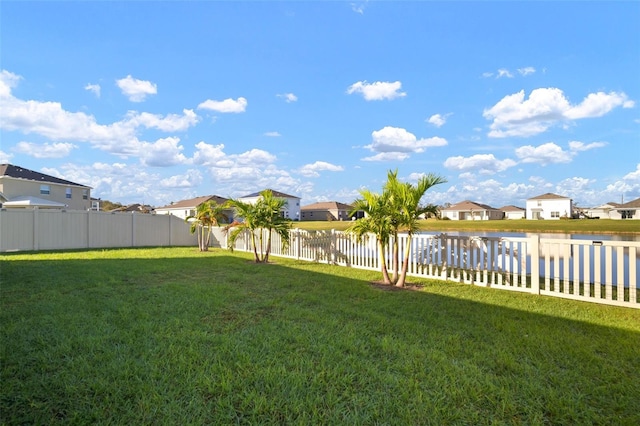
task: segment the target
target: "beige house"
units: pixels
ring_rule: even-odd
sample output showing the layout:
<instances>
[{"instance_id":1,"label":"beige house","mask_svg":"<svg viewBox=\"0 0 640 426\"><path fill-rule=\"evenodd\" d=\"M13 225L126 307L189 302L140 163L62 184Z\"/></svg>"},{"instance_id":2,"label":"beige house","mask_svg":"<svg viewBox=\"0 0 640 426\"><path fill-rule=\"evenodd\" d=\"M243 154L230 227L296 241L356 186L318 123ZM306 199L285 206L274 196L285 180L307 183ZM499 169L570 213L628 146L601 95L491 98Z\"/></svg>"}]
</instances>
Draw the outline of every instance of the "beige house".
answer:
<instances>
[{"instance_id":1,"label":"beige house","mask_svg":"<svg viewBox=\"0 0 640 426\"><path fill-rule=\"evenodd\" d=\"M166 206L156 208L155 213L159 215L173 215L185 219L188 217L195 215L197 207L203 203L210 201L212 201L219 205L226 203L228 199L214 195L209 195L207 196L203 196L172 203ZM229 209L224 212L228 222L232 221L233 215L233 209Z\"/></svg>"},{"instance_id":2,"label":"beige house","mask_svg":"<svg viewBox=\"0 0 640 426\"><path fill-rule=\"evenodd\" d=\"M440 210L442 219L447 218L451 220L499 220L503 219L503 212L500 210L487 205L466 200L461 202Z\"/></svg>"},{"instance_id":3,"label":"beige house","mask_svg":"<svg viewBox=\"0 0 640 426\"><path fill-rule=\"evenodd\" d=\"M526 210L523 208L511 205L510 205L499 208L499 210L503 212L504 216L504 219L524 219L526 215Z\"/></svg>"},{"instance_id":4,"label":"beige house","mask_svg":"<svg viewBox=\"0 0 640 426\"><path fill-rule=\"evenodd\" d=\"M351 220L349 214L352 209L352 206L334 201L327 202L320 202L301 207L301 221L336 221Z\"/></svg>"},{"instance_id":5,"label":"beige house","mask_svg":"<svg viewBox=\"0 0 640 426\"><path fill-rule=\"evenodd\" d=\"M92 207L90 191L91 187L48 175L11 164L0 164L0 202L3 208L45 208L79 210L88 210Z\"/></svg>"}]
</instances>

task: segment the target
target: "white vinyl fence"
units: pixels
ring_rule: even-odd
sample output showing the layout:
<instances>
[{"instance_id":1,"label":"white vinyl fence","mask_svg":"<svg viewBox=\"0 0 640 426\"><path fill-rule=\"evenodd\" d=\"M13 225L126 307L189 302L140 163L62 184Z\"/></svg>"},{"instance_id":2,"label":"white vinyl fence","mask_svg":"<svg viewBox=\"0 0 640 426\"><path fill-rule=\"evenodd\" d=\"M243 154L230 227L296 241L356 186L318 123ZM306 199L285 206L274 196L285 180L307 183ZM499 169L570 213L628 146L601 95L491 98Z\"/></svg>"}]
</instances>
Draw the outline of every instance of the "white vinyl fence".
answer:
<instances>
[{"instance_id":1,"label":"white vinyl fence","mask_svg":"<svg viewBox=\"0 0 640 426\"><path fill-rule=\"evenodd\" d=\"M154 215L135 213L117 213L86 211L72 211L40 209L0 209L0 252L17 251L122 247L165 246L186 246L197 245L197 237L189 232L189 225L179 218L171 215Z\"/></svg>"},{"instance_id":2,"label":"white vinyl fence","mask_svg":"<svg viewBox=\"0 0 640 426\"><path fill-rule=\"evenodd\" d=\"M544 238L537 236L516 238L469 237L441 235L414 235L409 248L407 235L399 236L400 258L409 249L410 262L408 274L412 276L445 280L509 290L640 309L640 267L640 242L620 241L596 241ZM292 229L289 248L282 249L279 235L273 233L271 255L379 271L379 260L375 238L371 236L360 241L352 235L338 231L308 231ZM242 251L252 251L248 233L237 240L234 249ZM218 228L214 238L221 247L227 247L225 234ZM387 265L391 265L391 252L386 254Z\"/></svg>"}]
</instances>

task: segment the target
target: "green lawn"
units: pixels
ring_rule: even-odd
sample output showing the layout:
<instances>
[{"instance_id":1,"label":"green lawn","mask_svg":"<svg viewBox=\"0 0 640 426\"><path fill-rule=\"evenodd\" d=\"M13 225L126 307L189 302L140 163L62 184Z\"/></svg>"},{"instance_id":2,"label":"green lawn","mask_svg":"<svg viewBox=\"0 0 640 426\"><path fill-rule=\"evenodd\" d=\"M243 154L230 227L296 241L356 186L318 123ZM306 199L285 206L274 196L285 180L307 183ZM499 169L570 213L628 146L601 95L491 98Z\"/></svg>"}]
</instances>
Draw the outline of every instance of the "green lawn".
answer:
<instances>
[{"instance_id":1,"label":"green lawn","mask_svg":"<svg viewBox=\"0 0 640 426\"><path fill-rule=\"evenodd\" d=\"M445 232L450 231L485 231L508 232L555 233L602 234L640 234L640 220L613 220L609 219L593 220L525 220L458 221L446 220L436 220L432 219L420 221L420 228L425 231ZM295 227L311 230L322 230L329 229L344 230L352 223L348 221L304 221L295 223Z\"/></svg>"},{"instance_id":2,"label":"green lawn","mask_svg":"<svg viewBox=\"0 0 640 426\"><path fill-rule=\"evenodd\" d=\"M45 253L5 254L0 257L1 390L0 411L1 424L262 424L533 425L640 424L640 311L433 281L419 281L421 291L389 291L368 284L379 276L374 272L274 258L274 264L258 265L249 262L250 255L217 250L201 254L193 248L156 248Z\"/></svg>"}]
</instances>

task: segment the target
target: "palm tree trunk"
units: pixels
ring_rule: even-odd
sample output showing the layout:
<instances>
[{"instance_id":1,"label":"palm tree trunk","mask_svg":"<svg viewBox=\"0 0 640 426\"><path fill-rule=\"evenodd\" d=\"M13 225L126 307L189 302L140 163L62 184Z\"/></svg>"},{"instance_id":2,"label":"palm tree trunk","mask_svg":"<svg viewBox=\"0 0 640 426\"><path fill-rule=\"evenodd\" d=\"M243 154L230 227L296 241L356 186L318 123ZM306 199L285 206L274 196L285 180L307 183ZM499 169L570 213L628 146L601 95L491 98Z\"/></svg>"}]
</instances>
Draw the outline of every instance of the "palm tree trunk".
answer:
<instances>
[{"instance_id":1,"label":"palm tree trunk","mask_svg":"<svg viewBox=\"0 0 640 426\"><path fill-rule=\"evenodd\" d=\"M393 274L391 282L394 283L398 282L399 268L399 242L397 232L393 237L392 263Z\"/></svg>"},{"instance_id":2,"label":"palm tree trunk","mask_svg":"<svg viewBox=\"0 0 640 426\"><path fill-rule=\"evenodd\" d=\"M384 246L382 242L383 241L378 241L378 247L380 263L381 271L383 276L383 280L384 284L391 284L391 281L388 272L386 261L386 257L384 251Z\"/></svg>"},{"instance_id":3,"label":"palm tree trunk","mask_svg":"<svg viewBox=\"0 0 640 426\"><path fill-rule=\"evenodd\" d=\"M253 248L255 262L259 264L260 260L257 250L257 246L256 239L254 231L250 230L251 236L251 244Z\"/></svg>"},{"instance_id":4,"label":"palm tree trunk","mask_svg":"<svg viewBox=\"0 0 640 426\"><path fill-rule=\"evenodd\" d=\"M405 286L407 271L408 273L408 267L410 254L410 250L412 241L412 235L408 233L407 240L407 244L404 253L402 266L402 270L399 278L395 285L398 287L403 287Z\"/></svg>"}]
</instances>

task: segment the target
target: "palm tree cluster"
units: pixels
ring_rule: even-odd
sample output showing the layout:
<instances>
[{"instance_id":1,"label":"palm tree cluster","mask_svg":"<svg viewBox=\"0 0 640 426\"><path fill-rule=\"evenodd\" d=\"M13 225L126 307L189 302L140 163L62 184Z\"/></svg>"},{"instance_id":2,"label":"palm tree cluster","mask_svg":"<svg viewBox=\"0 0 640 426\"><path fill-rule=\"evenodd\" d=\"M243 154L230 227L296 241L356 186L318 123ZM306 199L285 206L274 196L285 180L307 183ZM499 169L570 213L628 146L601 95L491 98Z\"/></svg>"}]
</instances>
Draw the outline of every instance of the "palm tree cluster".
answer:
<instances>
[{"instance_id":1,"label":"palm tree cluster","mask_svg":"<svg viewBox=\"0 0 640 426\"><path fill-rule=\"evenodd\" d=\"M288 246L290 239L290 231L292 224L290 220L282 216L281 211L287 204L286 199L274 197L272 190L265 190L260 193L260 197L256 203L247 203L233 198L227 202L228 207L234 208L237 215L243 220L233 222L225 228L228 232L230 250L234 247L237 238L248 233L251 240L251 244L254 254L255 263L268 263L271 248L273 231L280 236L283 248Z\"/></svg>"},{"instance_id":2,"label":"palm tree cluster","mask_svg":"<svg viewBox=\"0 0 640 426\"><path fill-rule=\"evenodd\" d=\"M227 220L227 219L224 213L225 205L220 205L211 200L197 206L195 214L185 218L185 221L191 223L190 230L192 234L197 232L198 246L200 251L208 251L209 244L212 231L212 227L217 226L222 222Z\"/></svg>"},{"instance_id":3,"label":"palm tree cluster","mask_svg":"<svg viewBox=\"0 0 640 426\"><path fill-rule=\"evenodd\" d=\"M399 287L405 286L409 263L410 249L413 235L419 230L418 221L422 215L437 215L437 206L433 204L421 205L421 200L430 187L447 182L444 178L431 173L421 177L415 185L407 182L401 182L398 178L398 171L389 171L381 194L375 193L365 189L360 190L360 197L354 203L351 215L358 211L364 211L366 216L356 222L346 230L355 235L360 239L371 234L375 235L383 280L384 284L393 284ZM400 232L407 233L407 242L401 265L399 257L399 241L398 236ZM386 254L391 243L392 277L389 273Z\"/></svg>"}]
</instances>

